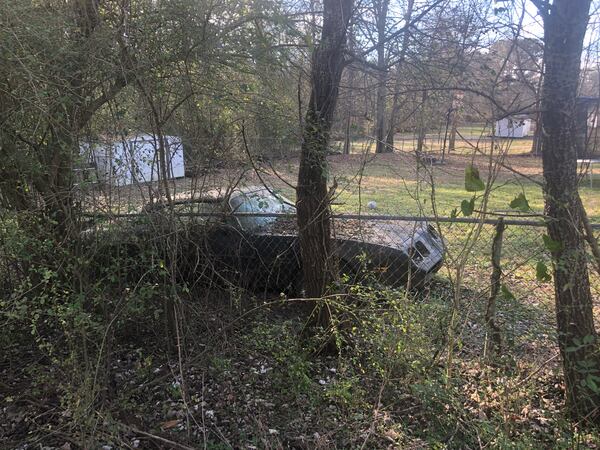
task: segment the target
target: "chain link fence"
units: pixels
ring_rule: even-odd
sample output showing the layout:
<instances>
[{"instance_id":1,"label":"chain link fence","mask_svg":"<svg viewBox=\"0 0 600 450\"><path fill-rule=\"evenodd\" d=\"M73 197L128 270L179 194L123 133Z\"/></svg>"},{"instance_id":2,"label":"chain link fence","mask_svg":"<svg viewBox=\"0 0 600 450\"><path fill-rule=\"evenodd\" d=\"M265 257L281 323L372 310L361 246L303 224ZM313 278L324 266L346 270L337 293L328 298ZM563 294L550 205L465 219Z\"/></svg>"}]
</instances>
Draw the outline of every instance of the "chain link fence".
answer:
<instances>
[{"instance_id":1,"label":"chain link fence","mask_svg":"<svg viewBox=\"0 0 600 450\"><path fill-rule=\"evenodd\" d=\"M349 283L368 280L392 287L419 287L428 285L431 279L460 285L463 293L473 299L487 299L496 283L499 288L498 295L507 298L525 298L534 303L552 303L554 286L540 270L542 266L551 274L550 255L544 244L545 226L542 222L503 219L502 245L496 259L502 273L493 281L492 244L498 232L497 219L372 215L339 214L333 216L332 236L334 245L334 264L338 265L341 280ZM210 201L193 210L169 212L169 208L132 214L93 215L94 229L88 230L92 234L111 226L121 228L120 235L124 241L133 240L158 243L166 238L165 245L173 245L173 232L177 235L176 249L178 269L188 282L195 284L218 279L254 293L301 295L302 271L297 221L294 213L264 213L215 211L223 207L222 203ZM595 296L600 296L600 279L590 257L590 283ZM600 230L600 225L593 225L594 230Z\"/></svg>"}]
</instances>

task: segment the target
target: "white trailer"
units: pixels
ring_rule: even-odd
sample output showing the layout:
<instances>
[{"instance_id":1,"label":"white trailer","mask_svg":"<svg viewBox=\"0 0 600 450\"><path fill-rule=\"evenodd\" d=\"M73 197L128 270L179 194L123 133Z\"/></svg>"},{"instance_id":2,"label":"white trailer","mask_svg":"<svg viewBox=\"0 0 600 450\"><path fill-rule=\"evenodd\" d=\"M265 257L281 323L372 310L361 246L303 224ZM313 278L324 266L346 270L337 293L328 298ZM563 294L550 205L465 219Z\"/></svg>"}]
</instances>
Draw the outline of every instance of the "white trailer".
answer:
<instances>
[{"instance_id":1,"label":"white trailer","mask_svg":"<svg viewBox=\"0 0 600 450\"><path fill-rule=\"evenodd\" d=\"M120 140L91 145L91 159L96 168L99 181L118 186L157 181L162 175L160 165L158 137L148 134L142 134ZM166 173L168 179L183 177L185 172L183 150L183 146L180 139L174 136L163 136L166 153Z\"/></svg>"},{"instance_id":2,"label":"white trailer","mask_svg":"<svg viewBox=\"0 0 600 450\"><path fill-rule=\"evenodd\" d=\"M508 117L496 121L494 131L494 136L506 138L522 138L529 135L531 128L531 120L527 118L512 117Z\"/></svg>"}]
</instances>

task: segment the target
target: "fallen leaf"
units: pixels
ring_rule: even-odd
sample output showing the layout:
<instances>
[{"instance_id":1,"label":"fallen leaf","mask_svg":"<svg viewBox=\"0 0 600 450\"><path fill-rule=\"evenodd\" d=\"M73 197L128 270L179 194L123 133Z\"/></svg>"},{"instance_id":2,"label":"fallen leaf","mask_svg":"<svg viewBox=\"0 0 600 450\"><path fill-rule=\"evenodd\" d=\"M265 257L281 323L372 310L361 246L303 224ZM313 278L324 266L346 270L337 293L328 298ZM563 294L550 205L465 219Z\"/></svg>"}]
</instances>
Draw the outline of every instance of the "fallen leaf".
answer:
<instances>
[{"instance_id":1,"label":"fallen leaf","mask_svg":"<svg viewBox=\"0 0 600 450\"><path fill-rule=\"evenodd\" d=\"M169 429L171 429L177 426L180 422L180 420L178 419L173 420L167 421L161 424L161 428L164 430Z\"/></svg>"}]
</instances>

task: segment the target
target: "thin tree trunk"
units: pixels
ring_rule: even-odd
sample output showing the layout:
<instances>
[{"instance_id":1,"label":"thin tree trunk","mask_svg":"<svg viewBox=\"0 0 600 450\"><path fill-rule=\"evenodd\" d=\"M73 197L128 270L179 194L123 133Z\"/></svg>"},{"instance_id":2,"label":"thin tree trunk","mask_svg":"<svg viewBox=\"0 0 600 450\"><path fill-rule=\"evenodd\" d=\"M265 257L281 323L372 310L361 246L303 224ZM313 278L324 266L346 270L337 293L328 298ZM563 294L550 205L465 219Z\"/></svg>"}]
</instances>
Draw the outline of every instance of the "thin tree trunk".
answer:
<instances>
[{"instance_id":1,"label":"thin tree trunk","mask_svg":"<svg viewBox=\"0 0 600 450\"><path fill-rule=\"evenodd\" d=\"M442 154L441 159L443 163L445 160L446 153L446 149L448 138L448 131L450 124L450 117L452 110L452 105L448 110L446 117L446 122L445 126L444 135L442 146Z\"/></svg>"},{"instance_id":2,"label":"thin tree trunk","mask_svg":"<svg viewBox=\"0 0 600 450\"><path fill-rule=\"evenodd\" d=\"M308 297L315 298L321 297L333 278L333 262L331 258L330 212L327 185L327 163L326 156L330 131L339 90L339 86L344 64L343 56L349 19L353 8L353 0L324 0L322 38L313 55L311 77L311 94L305 120L297 187L297 210L305 292ZM321 325L329 326L329 317L324 307L323 312L318 320Z\"/></svg>"},{"instance_id":3,"label":"thin tree trunk","mask_svg":"<svg viewBox=\"0 0 600 450\"><path fill-rule=\"evenodd\" d=\"M543 81L544 64L542 61L542 68L541 70L542 74L539 80L536 92L535 106L536 112L535 123L536 127L534 133L532 143L531 153L537 156L541 154L541 147L542 143L541 136L542 132L541 119L541 101Z\"/></svg>"},{"instance_id":4,"label":"thin tree trunk","mask_svg":"<svg viewBox=\"0 0 600 450\"><path fill-rule=\"evenodd\" d=\"M351 131L352 119L354 114L353 107L353 103L355 75L355 70L350 69L348 76L348 87L347 92L348 92L345 103L345 132L343 152L344 155L348 155L351 153L352 139ZM348 34L349 46L353 47L353 30L351 25Z\"/></svg>"},{"instance_id":5,"label":"thin tree trunk","mask_svg":"<svg viewBox=\"0 0 600 450\"><path fill-rule=\"evenodd\" d=\"M44 165L48 170L34 183L44 201L46 215L52 222L52 227L60 239L66 239L74 230L74 223L72 211L74 205L72 171L72 159L75 144L73 138L74 132L56 132L52 131L48 144L41 148L47 155Z\"/></svg>"},{"instance_id":6,"label":"thin tree trunk","mask_svg":"<svg viewBox=\"0 0 600 450\"><path fill-rule=\"evenodd\" d=\"M375 3L376 14L377 36L378 41L377 46L377 67L379 71L377 78L378 81L376 103L376 153L382 153L387 151L385 131L385 123L387 79L388 75L387 76L385 49L385 37L389 0L380 0Z\"/></svg>"},{"instance_id":7,"label":"thin tree trunk","mask_svg":"<svg viewBox=\"0 0 600 450\"><path fill-rule=\"evenodd\" d=\"M418 133L417 140L417 145L416 152L419 157L421 157L424 145L426 135L425 118L425 114L424 110L428 95L426 90L422 91L421 106L421 111L419 115Z\"/></svg>"},{"instance_id":8,"label":"thin tree trunk","mask_svg":"<svg viewBox=\"0 0 600 450\"><path fill-rule=\"evenodd\" d=\"M545 17L545 73L542 94L541 132L543 166L545 182L545 201L548 220L548 232L551 239L559 243L560 248L553 252L554 274L558 340L565 377L567 406L574 419L598 418L597 408L600 404L600 398L588 376L599 373L581 369L588 367L597 372L599 362L596 331L594 326L585 241L581 232L582 214L578 189L575 136L576 98L583 41L588 21L590 0L555 0L550 7L550 12Z\"/></svg>"},{"instance_id":9,"label":"thin tree trunk","mask_svg":"<svg viewBox=\"0 0 600 450\"><path fill-rule=\"evenodd\" d=\"M348 155L350 154L351 142L352 138L351 137L351 115L350 108L348 108L346 119L345 130L343 153L344 155Z\"/></svg>"},{"instance_id":10,"label":"thin tree trunk","mask_svg":"<svg viewBox=\"0 0 600 450\"><path fill-rule=\"evenodd\" d=\"M457 132L458 120L458 112L459 110L456 104L457 100L453 98L453 103L450 120L450 130L448 148L448 153L451 153L455 151L456 136Z\"/></svg>"},{"instance_id":11,"label":"thin tree trunk","mask_svg":"<svg viewBox=\"0 0 600 450\"><path fill-rule=\"evenodd\" d=\"M542 130L541 125L540 114L539 111L536 115L535 124L536 122L536 128L533 135L531 152L538 157L541 153L541 134Z\"/></svg>"},{"instance_id":12,"label":"thin tree trunk","mask_svg":"<svg viewBox=\"0 0 600 450\"><path fill-rule=\"evenodd\" d=\"M403 65L410 40L409 41L410 35L407 27L403 34L399 58L395 68L396 75L392 105L388 119L388 127L386 139L386 143L389 151L393 151L394 147L394 137L396 126L396 121L400 108L400 94L402 79L401 77ZM411 20L414 7L414 0L408 0L404 19L405 24L409 24Z\"/></svg>"}]
</instances>

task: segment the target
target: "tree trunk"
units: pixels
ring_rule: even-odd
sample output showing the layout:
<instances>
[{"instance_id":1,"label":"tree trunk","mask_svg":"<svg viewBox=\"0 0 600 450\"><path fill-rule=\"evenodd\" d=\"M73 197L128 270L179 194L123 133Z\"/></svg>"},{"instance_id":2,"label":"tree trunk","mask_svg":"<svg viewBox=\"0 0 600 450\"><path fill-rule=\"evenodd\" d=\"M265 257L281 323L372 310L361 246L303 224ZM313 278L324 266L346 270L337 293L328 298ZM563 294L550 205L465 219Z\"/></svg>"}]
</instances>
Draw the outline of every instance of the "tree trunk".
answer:
<instances>
[{"instance_id":1,"label":"tree trunk","mask_svg":"<svg viewBox=\"0 0 600 450\"><path fill-rule=\"evenodd\" d=\"M545 70L544 62L542 60L541 73L542 73L538 82L537 87L535 95L535 129L532 141L531 153L537 156L541 155L541 149L542 141L541 137L542 133L541 118L541 102L543 82L543 74Z\"/></svg>"},{"instance_id":2,"label":"tree trunk","mask_svg":"<svg viewBox=\"0 0 600 450\"><path fill-rule=\"evenodd\" d=\"M448 152L449 154L455 151L456 138L457 130L458 118L459 110L457 105L458 101L455 97L453 100L450 121L450 130L448 148Z\"/></svg>"},{"instance_id":3,"label":"tree trunk","mask_svg":"<svg viewBox=\"0 0 600 450\"><path fill-rule=\"evenodd\" d=\"M421 110L419 116L417 143L416 152L420 158L423 150L426 135L425 116L425 107L428 95L426 90L422 91L421 104Z\"/></svg>"},{"instance_id":4,"label":"tree trunk","mask_svg":"<svg viewBox=\"0 0 600 450\"><path fill-rule=\"evenodd\" d=\"M351 153L352 141L352 133L351 131L352 119L355 113L353 109L354 103L354 94L355 72L351 67L348 76L348 84L347 95L345 103L345 131L343 151L343 155L348 155ZM351 47L354 39L352 26L348 31L348 40Z\"/></svg>"},{"instance_id":5,"label":"tree trunk","mask_svg":"<svg viewBox=\"0 0 600 450\"><path fill-rule=\"evenodd\" d=\"M558 339L565 377L567 406L574 420L598 417L597 408L600 404L600 397L596 391L593 376L598 374L597 336L594 324L584 236L581 232L583 211L580 206L576 158L575 131L576 101L582 45L588 21L590 0L555 0L545 18L545 71L541 103L542 109L541 118L542 128L541 139L544 176L545 180L545 201L549 236L560 244L560 248L553 252L554 276Z\"/></svg>"},{"instance_id":6,"label":"tree trunk","mask_svg":"<svg viewBox=\"0 0 600 450\"><path fill-rule=\"evenodd\" d=\"M346 117L345 132L344 139L343 154L345 155L349 155L350 153L352 140L351 131L351 114L350 109L349 107L347 113Z\"/></svg>"},{"instance_id":7,"label":"tree trunk","mask_svg":"<svg viewBox=\"0 0 600 450\"><path fill-rule=\"evenodd\" d=\"M45 216L49 219L53 229L59 239L66 239L74 232L73 211L74 201L73 194L72 163L75 145L74 136L76 132L56 132L52 129L48 143L39 149L44 152L44 166L47 170L40 176L33 179L34 184L44 201Z\"/></svg>"},{"instance_id":8,"label":"tree trunk","mask_svg":"<svg viewBox=\"0 0 600 450\"><path fill-rule=\"evenodd\" d=\"M442 152L442 154L441 159L443 163L445 160L446 152L446 148L448 137L448 133L450 125L451 116L452 110L452 105L451 105L447 112L446 117L446 121L442 146L441 148Z\"/></svg>"},{"instance_id":9,"label":"tree trunk","mask_svg":"<svg viewBox=\"0 0 600 450\"><path fill-rule=\"evenodd\" d=\"M327 163L326 156L330 131L339 90L339 85L344 65L343 55L346 42L347 27L353 6L353 0L324 0L322 38L313 55L311 77L311 94L305 120L297 187L297 210L305 292L308 297L315 298L321 297L333 278L331 254L330 215L327 185ZM320 321L324 325L328 325L328 317L322 316Z\"/></svg>"},{"instance_id":10,"label":"tree trunk","mask_svg":"<svg viewBox=\"0 0 600 450\"><path fill-rule=\"evenodd\" d=\"M389 0L380 0L375 3L377 34L377 67L379 71L377 77L378 84L377 86L376 109L376 153L382 153L386 152L388 148L386 144L385 125L387 75L385 49L385 37Z\"/></svg>"},{"instance_id":11,"label":"tree trunk","mask_svg":"<svg viewBox=\"0 0 600 450\"><path fill-rule=\"evenodd\" d=\"M577 158L581 159L590 158L588 151L588 129L587 125L588 117L588 106L587 102L584 101L580 102L576 102L575 125L575 132L576 154Z\"/></svg>"},{"instance_id":12,"label":"tree trunk","mask_svg":"<svg viewBox=\"0 0 600 450\"><path fill-rule=\"evenodd\" d=\"M394 136L396 128L396 121L400 108L400 94L402 78L401 79L402 68L408 47L410 34L407 27L403 34L399 58L395 68L396 76L391 110L388 119L388 127L386 139L387 148L392 152L394 148ZM414 4L414 0L408 0L404 19L406 26L411 22Z\"/></svg>"}]
</instances>

